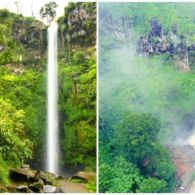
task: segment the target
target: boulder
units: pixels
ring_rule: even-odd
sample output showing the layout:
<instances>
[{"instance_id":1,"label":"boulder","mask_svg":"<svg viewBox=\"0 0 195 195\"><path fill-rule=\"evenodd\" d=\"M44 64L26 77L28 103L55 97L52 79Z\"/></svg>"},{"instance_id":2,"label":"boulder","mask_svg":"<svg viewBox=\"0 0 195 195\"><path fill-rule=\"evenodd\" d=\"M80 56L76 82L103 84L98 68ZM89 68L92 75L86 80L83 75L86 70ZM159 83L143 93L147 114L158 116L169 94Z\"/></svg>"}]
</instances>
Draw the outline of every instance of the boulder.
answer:
<instances>
[{"instance_id":1,"label":"boulder","mask_svg":"<svg viewBox=\"0 0 195 195\"><path fill-rule=\"evenodd\" d=\"M55 192L56 193L66 193L66 191L61 188L57 188Z\"/></svg>"},{"instance_id":2,"label":"boulder","mask_svg":"<svg viewBox=\"0 0 195 195\"><path fill-rule=\"evenodd\" d=\"M84 181L85 182L95 181L96 175L94 172L79 172L73 176L72 179L80 179Z\"/></svg>"},{"instance_id":3,"label":"boulder","mask_svg":"<svg viewBox=\"0 0 195 195\"><path fill-rule=\"evenodd\" d=\"M28 182L31 183L36 182L40 180L40 170L37 170L35 173L34 177L30 177L28 178Z\"/></svg>"},{"instance_id":4,"label":"boulder","mask_svg":"<svg viewBox=\"0 0 195 195\"><path fill-rule=\"evenodd\" d=\"M30 177L31 178L35 178L34 177L36 173L36 171L34 170L30 170L32 169L25 167L26 168L19 167L21 168L18 168L10 170L10 178L15 181L28 181Z\"/></svg>"},{"instance_id":5,"label":"boulder","mask_svg":"<svg viewBox=\"0 0 195 195\"><path fill-rule=\"evenodd\" d=\"M20 192L28 193L31 192L29 188L27 187L29 186L24 185L20 185L16 187L17 191Z\"/></svg>"},{"instance_id":6,"label":"boulder","mask_svg":"<svg viewBox=\"0 0 195 195\"><path fill-rule=\"evenodd\" d=\"M25 164L20 167L23 168L30 169L30 166Z\"/></svg>"},{"instance_id":7,"label":"boulder","mask_svg":"<svg viewBox=\"0 0 195 195\"><path fill-rule=\"evenodd\" d=\"M44 182L44 184L48 185L52 185L55 180L56 180L58 176L52 173L44 172L41 171L40 174L40 180L41 178Z\"/></svg>"},{"instance_id":8,"label":"boulder","mask_svg":"<svg viewBox=\"0 0 195 195\"><path fill-rule=\"evenodd\" d=\"M33 183L28 186L33 192L39 192L37 193L43 192L43 187L44 185L42 180L38 180L40 181Z\"/></svg>"},{"instance_id":9,"label":"boulder","mask_svg":"<svg viewBox=\"0 0 195 195\"><path fill-rule=\"evenodd\" d=\"M55 186L49 185L45 185L43 188L43 192L46 193L52 193L56 192L57 188Z\"/></svg>"}]
</instances>

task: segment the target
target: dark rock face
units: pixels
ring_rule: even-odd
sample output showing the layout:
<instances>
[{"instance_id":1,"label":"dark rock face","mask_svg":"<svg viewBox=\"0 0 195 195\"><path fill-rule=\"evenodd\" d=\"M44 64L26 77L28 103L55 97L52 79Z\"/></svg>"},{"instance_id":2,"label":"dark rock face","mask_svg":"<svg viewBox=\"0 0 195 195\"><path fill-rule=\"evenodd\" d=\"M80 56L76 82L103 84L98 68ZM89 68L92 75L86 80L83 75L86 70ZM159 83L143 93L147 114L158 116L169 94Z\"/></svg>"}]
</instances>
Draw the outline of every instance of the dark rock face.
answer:
<instances>
[{"instance_id":1,"label":"dark rock face","mask_svg":"<svg viewBox=\"0 0 195 195\"><path fill-rule=\"evenodd\" d=\"M60 190L56 188L58 187L53 186L53 182L54 184L58 177L58 176L54 174L40 171L41 170L34 170L30 169L29 165L22 165L21 167L14 169L13 168L10 172L10 179L18 186L3 186L5 185L0 186L0 192L12 192L31 193L41 193L43 192L52 193L56 191L60 192ZM16 184L18 183L19 185Z\"/></svg>"},{"instance_id":2,"label":"dark rock face","mask_svg":"<svg viewBox=\"0 0 195 195\"><path fill-rule=\"evenodd\" d=\"M83 45L83 43L88 44L95 44L94 34L96 27L96 7L95 3L85 4L81 2L75 4L73 3L69 4L69 5L65 10L65 15L58 21L60 26L63 25L63 29L59 28L60 29L60 37L63 36L66 41L70 42L72 46L76 43L80 45L80 44Z\"/></svg>"},{"instance_id":3,"label":"dark rock face","mask_svg":"<svg viewBox=\"0 0 195 195\"><path fill-rule=\"evenodd\" d=\"M151 31L147 34L145 36L141 36L138 41L137 44L137 53L140 55L148 56L153 55L159 55L164 53L168 54L172 58L176 59L176 63L179 68L184 71L189 71L190 69L190 64L192 63L193 57L195 53L195 44L190 45L187 45L185 37L177 34L178 29L177 25L173 25L170 30L166 33L164 33L163 28L163 27L159 22L158 20L154 19L150 22L151 27Z\"/></svg>"},{"instance_id":4,"label":"dark rock face","mask_svg":"<svg viewBox=\"0 0 195 195\"><path fill-rule=\"evenodd\" d=\"M16 169L10 170L10 178L15 180L16 179L18 178L20 181L26 181L30 178L34 178L34 177L36 173L36 171L34 170L29 169L31 168L23 168L21 167Z\"/></svg>"},{"instance_id":5,"label":"dark rock face","mask_svg":"<svg viewBox=\"0 0 195 195\"><path fill-rule=\"evenodd\" d=\"M38 21L33 21L23 18L22 18L15 21L14 22L12 26L12 36L19 42L23 43L23 44L25 48L36 49L40 49L44 50L45 49L44 44L46 41L47 36L46 35L46 26L42 23Z\"/></svg>"},{"instance_id":6,"label":"dark rock face","mask_svg":"<svg viewBox=\"0 0 195 195\"><path fill-rule=\"evenodd\" d=\"M57 178L57 175L50 173L45 172L41 172L40 177L44 182L45 184L52 185L54 180Z\"/></svg>"},{"instance_id":7,"label":"dark rock face","mask_svg":"<svg viewBox=\"0 0 195 195\"><path fill-rule=\"evenodd\" d=\"M133 19L127 16L128 17L122 16L124 17L119 17L115 18L109 15L104 9L100 10L100 19L99 23L100 26L104 26L104 28L100 28L100 36L101 34L103 35L108 34L114 38L115 40L125 42L123 43L127 43L128 42L130 38L132 33L131 34L133 23Z\"/></svg>"},{"instance_id":8,"label":"dark rock face","mask_svg":"<svg viewBox=\"0 0 195 195\"><path fill-rule=\"evenodd\" d=\"M151 31L149 35L150 36L157 36L162 38L163 36L163 32L162 25L157 21L159 20L153 19L152 19L150 23L151 27Z\"/></svg>"},{"instance_id":9,"label":"dark rock face","mask_svg":"<svg viewBox=\"0 0 195 195\"><path fill-rule=\"evenodd\" d=\"M28 193L33 192L27 187L29 186L24 185L20 185L16 187L17 191L19 192Z\"/></svg>"},{"instance_id":10,"label":"dark rock face","mask_svg":"<svg viewBox=\"0 0 195 195\"><path fill-rule=\"evenodd\" d=\"M40 181L33 183L29 185L29 188L34 192L43 192L43 190L44 184L42 180L38 180Z\"/></svg>"}]
</instances>

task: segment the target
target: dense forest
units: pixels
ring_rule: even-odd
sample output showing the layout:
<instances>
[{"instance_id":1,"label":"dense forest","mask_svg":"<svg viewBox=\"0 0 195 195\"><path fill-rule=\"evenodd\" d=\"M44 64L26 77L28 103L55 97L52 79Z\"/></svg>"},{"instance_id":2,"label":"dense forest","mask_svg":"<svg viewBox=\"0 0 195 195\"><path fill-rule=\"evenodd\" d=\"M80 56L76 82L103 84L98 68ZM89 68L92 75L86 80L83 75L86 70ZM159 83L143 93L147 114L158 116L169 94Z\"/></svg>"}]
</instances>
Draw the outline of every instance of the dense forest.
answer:
<instances>
[{"instance_id":1,"label":"dense forest","mask_svg":"<svg viewBox=\"0 0 195 195\"><path fill-rule=\"evenodd\" d=\"M63 151L64 156L63 158L65 163L73 165L77 165L81 164L85 165L86 169L96 170L96 54L95 50L96 40L96 3L70 3L65 9L64 16L58 19L59 27L59 37L60 47L59 51L60 81L60 93L59 102L61 122L61 126L64 139L62 139Z\"/></svg>"},{"instance_id":2,"label":"dense forest","mask_svg":"<svg viewBox=\"0 0 195 195\"><path fill-rule=\"evenodd\" d=\"M1 96L0 101L0 183L5 184L9 184L9 170L27 164L36 169L45 170L45 157L47 117L47 100L46 96L47 92L47 30L48 26L32 17L25 17L20 14L14 14L5 9L0 9L0 92ZM72 169L90 171L95 171L96 167L96 63L95 51L96 33L96 7L95 3L70 3L64 10L64 15L57 20L58 26L58 54L59 76L59 102L60 134L60 147L61 149L60 164L62 172L70 171ZM94 189L95 183L91 184L92 192Z\"/></svg>"},{"instance_id":3,"label":"dense forest","mask_svg":"<svg viewBox=\"0 0 195 195\"><path fill-rule=\"evenodd\" d=\"M100 13L99 24L99 63L99 135L99 188L100 192L174 192L184 190L189 190L191 184L194 180L194 168L190 169L187 176L188 167L193 166L190 162L186 166L181 160L181 155L188 152L191 159L194 154L194 143L193 139L194 131L194 105L195 89L194 58L195 50L194 46L195 42L194 38L195 26L194 19L195 4L179 3L100 3L99 9ZM174 156L180 154L180 156L175 159Z\"/></svg>"}]
</instances>

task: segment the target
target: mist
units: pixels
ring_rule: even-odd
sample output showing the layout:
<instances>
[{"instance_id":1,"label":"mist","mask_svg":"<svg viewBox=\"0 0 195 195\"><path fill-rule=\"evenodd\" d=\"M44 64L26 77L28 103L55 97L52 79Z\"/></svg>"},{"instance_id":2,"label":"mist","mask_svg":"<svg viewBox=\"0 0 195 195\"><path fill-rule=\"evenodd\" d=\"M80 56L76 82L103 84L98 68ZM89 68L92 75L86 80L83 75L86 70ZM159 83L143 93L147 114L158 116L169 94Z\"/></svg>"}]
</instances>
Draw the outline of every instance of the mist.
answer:
<instances>
[{"instance_id":1,"label":"mist","mask_svg":"<svg viewBox=\"0 0 195 195\"><path fill-rule=\"evenodd\" d=\"M117 42L117 46L107 51L105 55L100 55L100 69L99 82L100 104L100 115L109 121L112 118L111 124L115 125L127 112L144 113L149 113L158 118L161 123L161 130L159 134L159 141L164 144L169 145L188 145L195 146L195 128L194 124L195 118L195 106L194 102L195 96L195 89L188 77L189 77L190 72L183 72L175 69L171 60L162 55L156 56L139 56L135 51L136 45L136 41L130 38L129 40L131 40L128 45L125 41L118 41L113 32L112 39L112 45ZM101 43L101 35L100 38L100 52L105 53L105 48L106 43ZM128 36L133 37L139 37L133 32ZM188 92L189 85L192 85ZM128 32L124 32L124 34L128 34ZM103 37L105 40L105 34Z\"/></svg>"}]
</instances>

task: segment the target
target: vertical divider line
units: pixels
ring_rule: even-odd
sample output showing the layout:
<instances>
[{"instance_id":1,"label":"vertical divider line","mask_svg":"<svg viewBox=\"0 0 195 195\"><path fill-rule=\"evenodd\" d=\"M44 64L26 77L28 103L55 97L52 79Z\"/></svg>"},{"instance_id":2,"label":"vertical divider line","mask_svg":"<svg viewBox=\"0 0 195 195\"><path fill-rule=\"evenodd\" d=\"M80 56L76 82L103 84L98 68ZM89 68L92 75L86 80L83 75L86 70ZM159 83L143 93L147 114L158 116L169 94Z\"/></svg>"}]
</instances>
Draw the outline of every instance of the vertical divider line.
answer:
<instances>
[{"instance_id":1,"label":"vertical divider line","mask_svg":"<svg viewBox=\"0 0 195 195\"><path fill-rule=\"evenodd\" d=\"M100 2L96 1L96 74L96 93L96 193L100 192L99 191L99 3Z\"/></svg>"}]
</instances>

